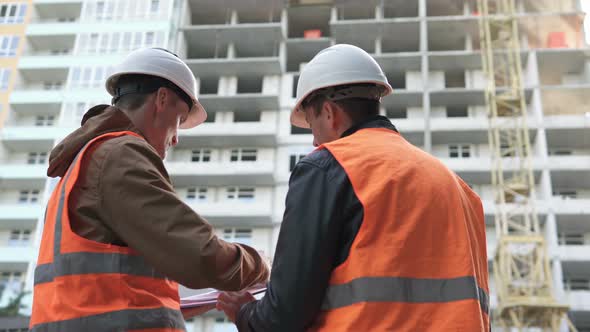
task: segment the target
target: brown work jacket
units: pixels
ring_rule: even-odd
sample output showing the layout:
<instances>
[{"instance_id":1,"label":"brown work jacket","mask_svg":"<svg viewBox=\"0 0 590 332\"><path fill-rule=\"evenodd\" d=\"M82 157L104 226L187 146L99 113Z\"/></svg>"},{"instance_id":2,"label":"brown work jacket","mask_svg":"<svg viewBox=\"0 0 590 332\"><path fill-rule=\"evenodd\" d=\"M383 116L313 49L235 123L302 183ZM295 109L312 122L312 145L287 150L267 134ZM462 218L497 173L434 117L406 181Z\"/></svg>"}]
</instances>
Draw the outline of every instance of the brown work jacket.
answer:
<instances>
[{"instance_id":1,"label":"brown work jacket","mask_svg":"<svg viewBox=\"0 0 590 332\"><path fill-rule=\"evenodd\" d=\"M237 290L268 280L268 268L254 248L245 245L226 242L216 236L211 225L194 211L175 193L164 164L157 152L147 141L128 135L108 140L90 149L82 162L80 177L72 192L68 208L72 228L75 233L89 240L131 247L143 256L157 271L190 288L201 288L212 287L224 290ZM142 134L121 110L105 105L99 105L90 109L83 118L81 127L69 135L52 150L47 175L51 177L62 177L82 147L92 139L105 133L126 130Z\"/></svg>"}]
</instances>

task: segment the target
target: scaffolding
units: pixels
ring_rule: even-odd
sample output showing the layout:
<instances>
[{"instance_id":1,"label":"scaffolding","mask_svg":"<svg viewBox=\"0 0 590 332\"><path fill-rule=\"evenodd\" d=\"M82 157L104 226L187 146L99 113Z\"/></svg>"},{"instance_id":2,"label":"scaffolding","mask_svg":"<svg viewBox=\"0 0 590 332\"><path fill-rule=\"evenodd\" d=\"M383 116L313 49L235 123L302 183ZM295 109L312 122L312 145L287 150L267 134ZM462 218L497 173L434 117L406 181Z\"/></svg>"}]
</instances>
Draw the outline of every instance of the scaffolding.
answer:
<instances>
[{"instance_id":1,"label":"scaffolding","mask_svg":"<svg viewBox=\"0 0 590 332\"><path fill-rule=\"evenodd\" d=\"M496 200L495 219L498 244L493 264L494 278L498 296L498 308L492 317L495 326L522 331L532 329L545 331L576 330L567 315L569 307L558 303L554 295L549 261L545 242L535 208L535 183L531 163L531 150L527 120L526 100L523 85L519 35L514 0L478 0L480 39L483 70L487 78L485 96L489 121L488 137L492 158L492 182Z\"/></svg>"}]
</instances>

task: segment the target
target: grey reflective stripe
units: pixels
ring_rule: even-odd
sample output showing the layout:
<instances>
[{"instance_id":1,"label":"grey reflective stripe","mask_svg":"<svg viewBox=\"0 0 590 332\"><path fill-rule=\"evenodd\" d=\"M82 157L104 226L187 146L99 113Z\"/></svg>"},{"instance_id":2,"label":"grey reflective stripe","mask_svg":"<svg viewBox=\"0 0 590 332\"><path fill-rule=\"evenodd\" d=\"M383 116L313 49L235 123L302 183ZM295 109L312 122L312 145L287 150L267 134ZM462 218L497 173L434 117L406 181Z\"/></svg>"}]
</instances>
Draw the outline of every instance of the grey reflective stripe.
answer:
<instances>
[{"instance_id":1,"label":"grey reflective stripe","mask_svg":"<svg viewBox=\"0 0 590 332\"><path fill-rule=\"evenodd\" d=\"M488 313L489 299L487 293L478 286L474 277L469 276L452 279L425 279L390 277L369 277L359 278L345 284L329 286L321 309L325 310L334 309L351 305L360 302L396 302L419 303L437 303L458 301L468 299L478 300L483 311Z\"/></svg>"},{"instance_id":2,"label":"grey reflective stripe","mask_svg":"<svg viewBox=\"0 0 590 332\"><path fill-rule=\"evenodd\" d=\"M165 280L165 276L157 272L146 263L143 257L139 256L115 253L99 253L79 252L75 253L62 254L55 259L53 263L38 265L35 270L34 281L35 285L42 283L51 282L56 277L68 275L74 275L104 273L119 273L131 275L151 277Z\"/></svg>"},{"instance_id":3,"label":"grey reflective stripe","mask_svg":"<svg viewBox=\"0 0 590 332\"><path fill-rule=\"evenodd\" d=\"M57 212L56 214L54 230L54 259L60 255L61 251L62 225L62 218L65 199L65 190L71 173L76 166L78 160L80 156L80 153L78 153L75 158L72 162L63 180L60 192ZM82 148L85 149L89 142Z\"/></svg>"},{"instance_id":4,"label":"grey reflective stripe","mask_svg":"<svg viewBox=\"0 0 590 332\"><path fill-rule=\"evenodd\" d=\"M105 313L101 314L54 322L39 324L32 327L31 332L51 332L74 331L90 332L95 331L124 331L136 329L167 328L174 329L185 330L184 321L180 311L167 308L157 308L153 309L130 309Z\"/></svg>"}]
</instances>

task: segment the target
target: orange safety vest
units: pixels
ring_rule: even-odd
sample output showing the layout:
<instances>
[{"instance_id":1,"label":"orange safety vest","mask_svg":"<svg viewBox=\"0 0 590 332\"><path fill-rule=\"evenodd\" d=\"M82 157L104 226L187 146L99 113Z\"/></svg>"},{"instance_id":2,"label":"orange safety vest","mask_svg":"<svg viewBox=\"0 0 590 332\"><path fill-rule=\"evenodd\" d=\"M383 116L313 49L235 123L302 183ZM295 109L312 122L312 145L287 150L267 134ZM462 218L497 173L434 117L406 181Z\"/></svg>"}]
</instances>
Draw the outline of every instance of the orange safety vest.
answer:
<instances>
[{"instance_id":1,"label":"orange safety vest","mask_svg":"<svg viewBox=\"0 0 590 332\"><path fill-rule=\"evenodd\" d=\"M157 272L140 256L131 248L97 242L81 237L72 231L69 217L67 212L70 194L80 175L80 167L86 152L91 145L100 143L106 140L124 135L141 136L128 130L104 134L91 140L78 154L53 192L47 206L44 228L37 265L34 277L34 298L29 328L34 332L51 331L136 331L147 330L151 332L170 331L185 331L184 322L179 305L178 285Z\"/></svg>"},{"instance_id":2,"label":"orange safety vest","mask_svg":"<svg viewBox=\"0 0 590 332\"><path fill-rule=\"evenodd\" d=\"M464 182L435 158L408 143L397 132L382 128L362 129L351 135L318 147L329 150L345 171L364 210L364 219L350 250L347 260L333 270L322 306L322 310L312 325L310 331L468 331L490 331L488 273L484 216L481 200Z\"/></svg>"}]
</instances>

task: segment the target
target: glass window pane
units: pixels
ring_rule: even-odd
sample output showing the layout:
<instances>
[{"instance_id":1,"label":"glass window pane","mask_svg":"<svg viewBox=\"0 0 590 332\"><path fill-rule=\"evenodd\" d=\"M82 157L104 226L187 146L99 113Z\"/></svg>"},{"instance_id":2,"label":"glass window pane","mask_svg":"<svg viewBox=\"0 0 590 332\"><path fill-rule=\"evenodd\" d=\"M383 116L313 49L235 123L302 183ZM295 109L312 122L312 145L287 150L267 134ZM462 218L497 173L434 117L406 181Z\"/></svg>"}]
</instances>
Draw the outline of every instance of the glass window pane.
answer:
<instances>
[{"instance_id":1,"label":"glass window pane","mask_svg":"<svg viewBox=\"0 0 590 332\"><path fill-rule=\"evenodd\" d=\"M16 55L18 47L19 41L19 37L17 36L13 36L11 42L10 46L9 55L12 56Z\"/></svg>"}]
</instances>

